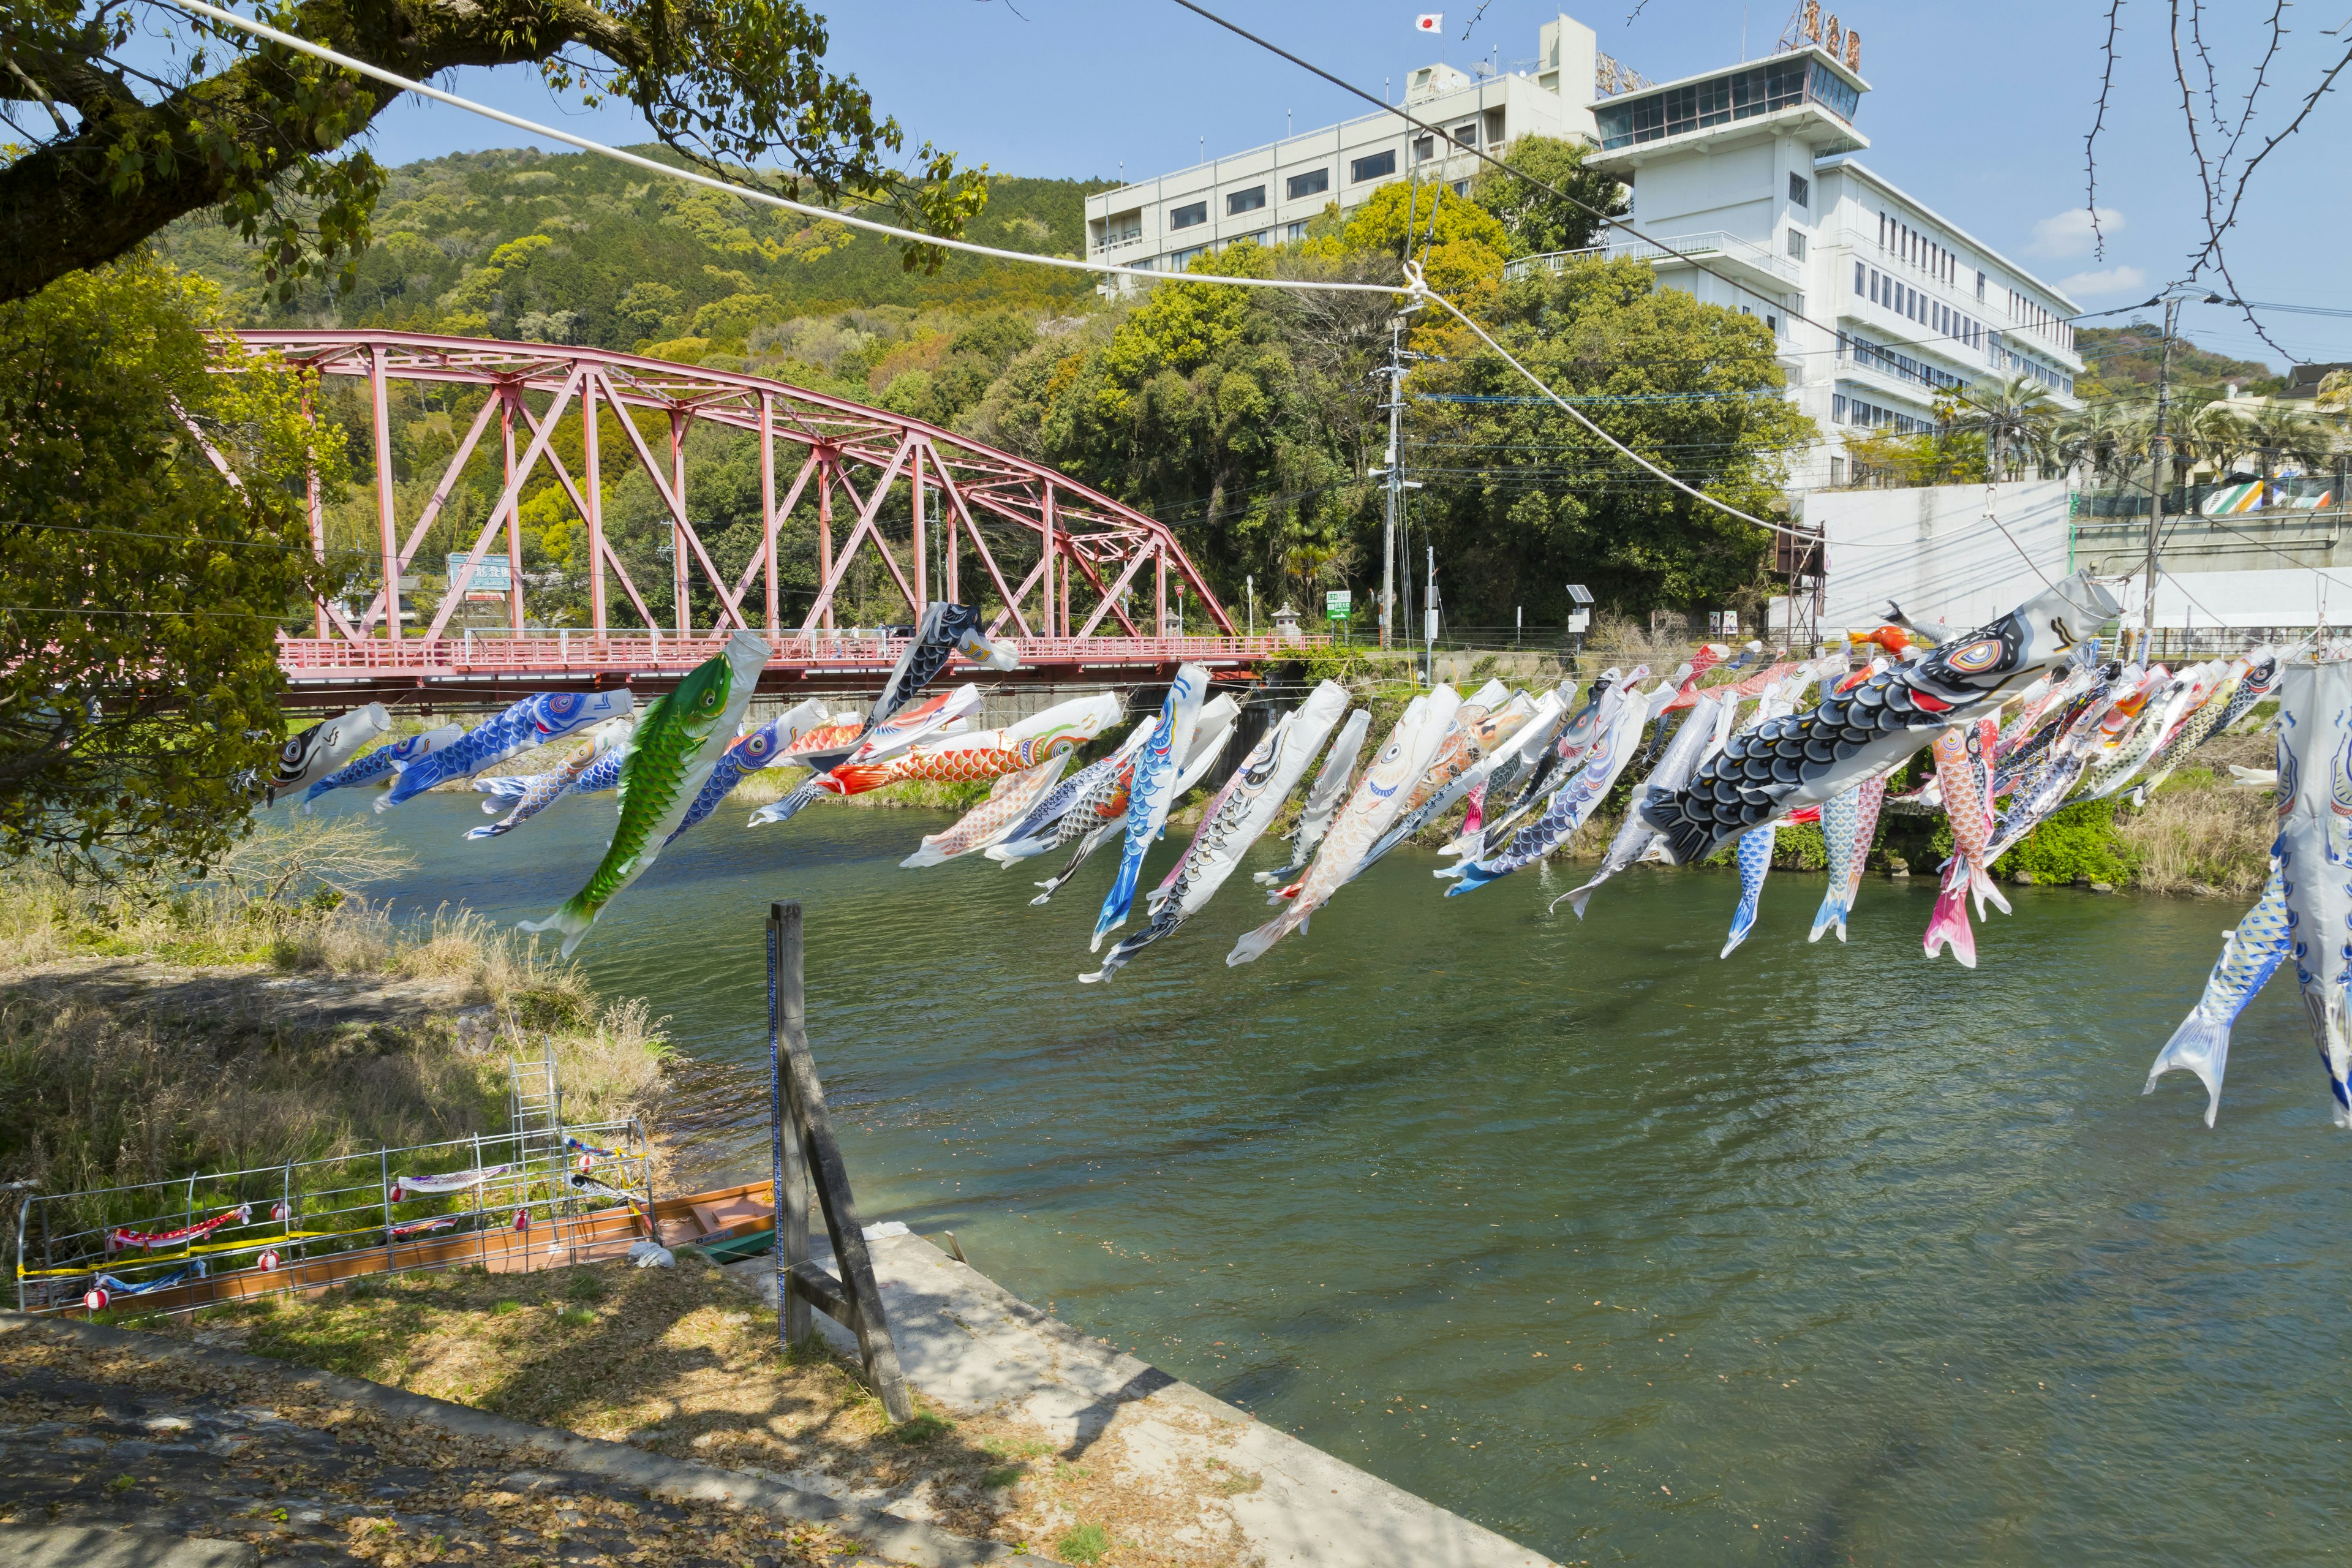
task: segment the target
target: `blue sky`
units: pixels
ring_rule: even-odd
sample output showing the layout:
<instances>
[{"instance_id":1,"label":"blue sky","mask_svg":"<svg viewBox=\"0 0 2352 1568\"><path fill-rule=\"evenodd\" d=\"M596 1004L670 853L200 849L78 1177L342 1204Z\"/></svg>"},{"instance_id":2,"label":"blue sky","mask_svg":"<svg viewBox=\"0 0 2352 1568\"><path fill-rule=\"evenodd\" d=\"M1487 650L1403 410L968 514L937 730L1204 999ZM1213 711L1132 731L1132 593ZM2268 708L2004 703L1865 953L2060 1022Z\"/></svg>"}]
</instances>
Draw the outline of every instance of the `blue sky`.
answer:
<instances>
[{"instance_id":1,"label":"blue sky","mask_svg":"<svg viewBox=\"0 0 2352 1568\"><path fill-rule=\"evenodd\" d=\"M2069 290L2090 310L2130 303L2181 272L2201 206L2161 11L2153 0L2126 0L2119 74L2102 142L2099 200L2111 237L2105 259L2092 256L2085 228L2083 144L2098 87L2105 8L1995 0L1963 7L1853 0L1831 7L1863 33L1863 74L1873 85L1857 121L1874 144L1864 160L1951 220ZM911 133L1008 174L1139 177L1191 163L1274 139L1350 116L1361 108L1339 91L1164 0L899 0L884 6L817 2L832 28L831 64L857 75ZM2352 202L2326 149L2352 136L2352 99L2338 93L2268 163L2231 248L2231 265L2247 299L2352 308L2343 261L2352 237ZM1224 14L1371 90L1440 55L1460 65L1496 50L1505 69L1533 58L1538 28L1559 6L1493 0L1465 44L1475 5L1447 0L1443 40L1412 31L1413 1L1391 8L1323 0L1229 1ZM1602 49L1656 80L1718 67L1767 52L1789 19L1787 7L1694 0L1591 1L1572 14L1595 28ZM507 128L412 98L379 121L377 156L392 162L521 142ZM610 142L651 139L631 113L584 114L554 103L531 72L467 70L438 85ZM2255 137L2279 126L2343 40L2318 32L2337 18L2305 6ZM2271 335L2298 358L2352 360L2352 321L2271 316ZM2183 326L2203 347L2278 363L2235 311L2192 305ZM2226 103L2252 71L2250 16L2223 4L2214 41Z\"/></svg>"}]
</instances>

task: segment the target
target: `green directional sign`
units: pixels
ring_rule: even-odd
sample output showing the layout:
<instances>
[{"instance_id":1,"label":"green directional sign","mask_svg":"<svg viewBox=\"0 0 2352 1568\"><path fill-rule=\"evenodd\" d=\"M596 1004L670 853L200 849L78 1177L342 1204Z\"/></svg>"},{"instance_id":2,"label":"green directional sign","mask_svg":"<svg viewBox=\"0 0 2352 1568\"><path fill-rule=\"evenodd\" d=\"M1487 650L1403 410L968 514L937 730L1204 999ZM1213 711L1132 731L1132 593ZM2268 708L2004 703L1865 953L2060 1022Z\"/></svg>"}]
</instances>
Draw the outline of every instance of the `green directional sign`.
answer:
<instances>
[{"instance_id":1,"label":"green directional sign","mask_svg":"<svg viewBox=\"0 0 2352 1568\"><path fill-rule=\"evenodd\" d=\"M1326 599L1327 619L1337 621L1349 618L1351 609L1351 591L1327 591Z\"/></svg>"}]
</instances>

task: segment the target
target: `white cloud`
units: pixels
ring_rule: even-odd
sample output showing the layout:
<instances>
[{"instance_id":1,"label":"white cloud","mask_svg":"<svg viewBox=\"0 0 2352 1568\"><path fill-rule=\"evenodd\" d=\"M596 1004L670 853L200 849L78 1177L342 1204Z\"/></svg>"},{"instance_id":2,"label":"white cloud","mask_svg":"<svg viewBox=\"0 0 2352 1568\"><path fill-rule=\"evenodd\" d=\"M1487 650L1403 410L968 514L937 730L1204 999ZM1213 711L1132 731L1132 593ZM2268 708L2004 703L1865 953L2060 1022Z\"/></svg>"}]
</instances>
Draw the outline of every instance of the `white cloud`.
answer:
<instances>
[{"instance_id":1,"label":"white cloud","mask_svg":"<svg viewBox=\"0 0 2352 1568\"><path fill-rule=\"evenodd\" d=\"M2028 252L2045 258L2067 259L2091 256L2100 234L2111 238L2126 227L2124 215L2116 208L2096 208L2098 234L2095 234L2091 209L2070 209L2036 222Z\"/></svg>"},{"instance_id":2,"label":"white cloud","mask_svg":"<svg viewBox=\"0 0 2352 1568\"><path fill-rule=\"evenodd\" d=\"M2062 291L2079 300L2137 290L2147 283L2147 274L2142 268L2122 265L2077 273L2060 280L2059 287Z\"/></svg>"}]
</instances>

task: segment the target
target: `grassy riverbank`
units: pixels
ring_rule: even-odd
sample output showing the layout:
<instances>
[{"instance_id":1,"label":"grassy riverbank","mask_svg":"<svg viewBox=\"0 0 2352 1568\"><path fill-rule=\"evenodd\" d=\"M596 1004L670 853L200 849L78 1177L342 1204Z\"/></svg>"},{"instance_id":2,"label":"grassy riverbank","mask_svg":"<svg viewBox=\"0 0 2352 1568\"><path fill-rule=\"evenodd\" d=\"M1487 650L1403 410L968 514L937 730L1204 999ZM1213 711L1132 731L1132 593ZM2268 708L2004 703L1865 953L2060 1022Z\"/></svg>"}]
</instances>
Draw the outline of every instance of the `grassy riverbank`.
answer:
<instances>
[{"instance_id":1,"label":"grassy riverbank","mask_svg":"<svg viewBox=\"0 0 2352 1568\"><path fill-rule=\"evenodd\" d=\"M76 887L32 871L0 879L0 1179L58 1193L463 1136L504 1127L509 1055L556 1058L570 1118L582 1122L658 1112L664 1041L642 1003L600 998L575 968L466 912L447 913L413 927L395 924L353 889L405 866L362 822L298 822L257 833L215 877L188 889ZM0 1211L0 1228L13 1237L13 1208Z\"/></svg>"}]
</instances>

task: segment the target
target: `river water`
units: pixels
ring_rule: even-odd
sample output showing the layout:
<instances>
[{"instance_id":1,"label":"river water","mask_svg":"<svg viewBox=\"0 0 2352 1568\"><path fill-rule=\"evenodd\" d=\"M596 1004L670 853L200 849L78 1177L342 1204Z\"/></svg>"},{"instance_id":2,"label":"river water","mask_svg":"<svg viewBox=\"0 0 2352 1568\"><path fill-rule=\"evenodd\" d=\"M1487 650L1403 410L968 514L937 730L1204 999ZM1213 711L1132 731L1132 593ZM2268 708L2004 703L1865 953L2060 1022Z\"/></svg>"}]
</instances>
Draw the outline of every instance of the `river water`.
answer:
<instances>
[{"instance_id":1,"label":"river water","mask_svg":"<svg viewBox=\"0 0 2352 1568\"><path fill-rule=\"evenodd\" d=\"M2183 1074L2142 1099L2145 1067L2195 998L2237 905L2018 888L2015 916L1979 928L1980 970L1921 958L1931 888L1868 879L1849 944L1804 942L1822 878L1776 874L1748 944L1717 959L1738 889L1730 874L1636 869L1598 895L1586 922L1544 908L1565 880L1534 872L1445 901L1426 852L1398 851L1258 963L1228 970L1222 956L1263 909L1243 880L1106 986L1077 985L1109 851L1045 910L1027 908L1033 878L975 859L916 872L896 865L946 814L817 806L785 828L748 829L733 806L682 841L609 910L579 954L602 988L647 996L691 1059L706 1173L766 1173L762 920L772 899L805 904L810 1029L865 1214L956 1233L972 1262L1011 1289L1370 1471L1564 1561L1731 1563L2331 1563L2352 1557L2346 1135L2334 1131L2290 972L2241 1019L2220 1130L2201 1126L2202 1091ZM566 801L519 834L463 845L473 800L433 794L384 820L424 863L397 891L409 910L456 901L502 918L545 913L583 881L609 828L609 797Z\"/></svg>"}]
</instances>

